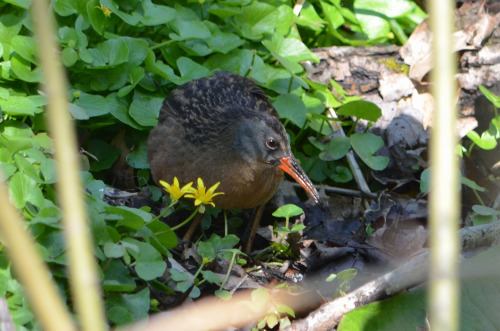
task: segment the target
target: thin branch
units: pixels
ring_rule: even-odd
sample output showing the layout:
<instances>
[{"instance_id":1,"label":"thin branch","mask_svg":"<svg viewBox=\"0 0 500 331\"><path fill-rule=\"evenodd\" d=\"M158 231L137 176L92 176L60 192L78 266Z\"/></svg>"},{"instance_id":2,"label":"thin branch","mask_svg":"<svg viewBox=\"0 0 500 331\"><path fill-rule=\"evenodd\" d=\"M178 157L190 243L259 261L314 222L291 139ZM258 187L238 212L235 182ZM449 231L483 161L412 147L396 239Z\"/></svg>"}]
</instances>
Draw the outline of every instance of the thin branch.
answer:
<instances>
[{"instance_id":1,"label":"thin branch","mask_svg":"<svg viewBox=\"0 0 500 331\"><path fill-rule=\"evenodd\" d=\"M457 119L456 100L456 83L455 79L457 60L453 50L453 44L454 16L453 9L455 5L453 0L429 1L429 9L430 23L433 39L432 45L433 53L432 92L435 102L430 147L431 178L430 183L429 205L430 255L429 314L430 329L435 330L458 330L459 292L458 267L459 249L457 231L459 224L459 213L460 209L458 159L456 148L458 141L456 126Z\"/></svg>"},{"instance_id":2,"label":"thin branch","mask_svg":"<svg viewBox=\"0 0 500 331\"><path fill-rule=\"evenodd\" d=\"M333 329L340 321L343 315L355 309L366 305L370 303L398 293L406 289L413 287L426 281L428 276L429 264L429 250L427 249L422 251L392 271L374 280L367 283L350 293L325 304L310 314L305 319L294 321L292 325L285 330L301 331L310 330L320 331ZM486 247L498 242L500 235L500 222L486 224L462 229L459 233L462 248L473 249L480 247Z\"/></svg>"},{"instance_id":3,"label":"thin branch","mask_svg":"<svg viewBox=\"0 0 500 331\"><path fill-rule=\"evenodd\" d=\"M84 202L83 190L79 175L79 159L74 123L71 119L66 95L67 91L67 83L64 71L60 59L58 46L54 39L55 31L55 23L47 0L32 1L32 15L35 25L35 31L39 41L40 61L46 83L45 88L48 101L48 122L51 134L54 140L55 155L59 177L57 185L62 212L68 251L70 274L70 282L76 310L79 315L83 330L101 331L106 329L103 305L101 299L100 284L97 272L97 267L92 248L89 227L87 223Z\"/></svg>"}]
</instances>

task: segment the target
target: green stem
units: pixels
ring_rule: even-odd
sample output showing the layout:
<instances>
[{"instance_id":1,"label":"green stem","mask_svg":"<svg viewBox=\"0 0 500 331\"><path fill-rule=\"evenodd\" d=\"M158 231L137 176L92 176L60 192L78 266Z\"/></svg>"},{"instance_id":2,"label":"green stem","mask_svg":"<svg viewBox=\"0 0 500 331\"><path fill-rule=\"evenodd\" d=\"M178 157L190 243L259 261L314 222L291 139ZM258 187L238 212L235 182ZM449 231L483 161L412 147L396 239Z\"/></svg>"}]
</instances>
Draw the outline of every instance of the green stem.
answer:
<instances>
[{"instance_id":1,"label":"green stem","mask_svg":"<svg viewBox=\"0 0 500 331\"><path fill-rule=\"evenodd\" d=\"M171 208L172 206L176 204L177 201L175 200L171 202L170 205L165 208L159 215L152 219L152 221L154 221L158 220L164 216Z\"/></svg>"},{"instance_id":2,"label":"green stem","mask_svg":"<svg viewBox=\"0 0 500 331\"><path fill-rule=\"evenodd\" d=\"M206 261L202 260L202 263L201 263L199 268L195 274L193 279L196 280L196 279L201 272L201 271L203 268L205 264L205 262Z\"/></svg>"},{"instance_id":3,"label":"green stem","mask_svg":"<svg viewBox=\"0 0 500 331\"><path fill-rule=\"evenodd\" d=\"M472 143L468 149L466 153L467 157L469 157L470 158L473 148L476 144L473 142Z\"/></svg>"},{"instance_id":4,"label":"green stem","mask_svg":"<svg viewBox=\"0 0 500 331\"><path fill-rule=\"evenodd\" d=\"M310 118L306 117L306 120L304 124L299 132L295 137L291 143L293 145L294 145L300 141L299 138L301 138L304 133L309 121L309 119Z\"/></svg>"},{"instance_id":5,"label":"green stem","mask_svg":"<svg viewBox=\"0 0 500 331\"><path fill-rule=\"evenodd\" d=\"M223 210L224 218L224 236L227 236L228 234L228 224L227 213L225 209Z\"/></svg>"},{"instance_id":6,"label":"green stem","mask_svg":"<svg viewBox=\"0 0 500 331\"><path fill-rule=\"evenodd\" d=\"M485 203L484 202L477 191L477 190L474 189L472 190L475 196L479 202L482 206L485 206Z\"/></svg>"},{"instance_id":7,"label":"green stem","mask_svg":"<svg viewBox=\"0 0 500 331\"><path fill-rule=\"evenodd\" d=\"M222 290L228 279L233 266L235 260L236 254L237 253L233 252L232 255L231 261L224 280L220 286L219 290Z\"/></svg>"},{"instance_id":8,"label":"green stem","mask_svg":"<svg viewBox=\"0 0 500 331\"><path fill-rule=\"evenodd\" d=\"M359 120L357 117L356 120L351 127L348 133L347 134L348 138L353 133L359 121Z\"/></svg>"},{"instance_id":9,"label":"green stem","mask_svg":"<svg viewBox=\"0 0 500 331\"><path fill-rule=\"evenodd\" d=\"M194 216L198 213L200 206L198 206L193 212L185 221L170 229L170 231L174 231L182 227L191 221Z\"/></svg>"},{"instance_id":10,"label":"green stem","mask_svg":"<svg viewBox=\"0 0 500 331\"><path fill-rule=\"evenodd\" d=\"M290 80L288 88L288 93L292 93L291 92L293 85L293 75L292 73Z\"/></svg>"},{"instance_id":11,"label":"green stem","mask_svg":"<svg viewBox=\"0 0 500 331\"><path fill-rule=\"evenodd\" d=\"M154 45L150 47L150 50L154 50L160 48L161 48L170 44L171 42L171 40L167 40L167 41Z\"/></svg>"}]
</instances>

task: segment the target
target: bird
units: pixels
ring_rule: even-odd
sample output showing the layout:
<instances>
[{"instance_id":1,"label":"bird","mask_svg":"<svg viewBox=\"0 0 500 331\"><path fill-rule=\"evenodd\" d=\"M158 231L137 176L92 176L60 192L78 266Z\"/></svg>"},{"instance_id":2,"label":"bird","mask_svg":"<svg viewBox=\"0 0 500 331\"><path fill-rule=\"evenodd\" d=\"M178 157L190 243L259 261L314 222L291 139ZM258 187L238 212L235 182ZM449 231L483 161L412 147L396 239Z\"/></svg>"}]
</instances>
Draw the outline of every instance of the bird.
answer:
<instances>
[{"instance_id":1,"label":"bird","mask_svg":"<svg viewBox=\"0 0 500 331\"><path fill-rule=\"evenodd\" d=\"M147 143L147 155L153 180L158 184L160 180L171 182L175 176L182 185L201 179L209 187L219 182L218 191L225 193L212 199L216 206L225 209L248 209L264 205L273 197L286 173L298 182L318 205L322 204L318 192L292 153L288 136L276 110L265 93L252 79L228 72L217 72L211 76L192 80L171 91L161 108L157 126L151 130Z\"/></svg>"}]
</instances>

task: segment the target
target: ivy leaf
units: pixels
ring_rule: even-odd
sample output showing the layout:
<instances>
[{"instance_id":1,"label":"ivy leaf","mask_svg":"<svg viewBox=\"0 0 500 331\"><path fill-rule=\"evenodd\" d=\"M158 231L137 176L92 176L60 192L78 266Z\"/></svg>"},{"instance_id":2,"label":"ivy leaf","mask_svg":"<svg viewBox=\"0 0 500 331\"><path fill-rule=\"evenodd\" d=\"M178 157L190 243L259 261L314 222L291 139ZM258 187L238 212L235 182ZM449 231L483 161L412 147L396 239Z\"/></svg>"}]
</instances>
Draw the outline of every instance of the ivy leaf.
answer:
<instances>
[{"instance_id":1,"label":"ivy leaf","mask_svg":"<svg viewBox=\"0 0 500 331\"><path fill-rule=\"evenodd\" d=\"M135 321L147 318L150 306L150 293L147 287L137 293L131 294L124 294L112 293L106 301L106 306L110 307L107 311L107 315L110 320L118 325L126 324Z\"/></svg>"},{"instance_id":2,"label":"ivy leaf","mask_svg":"<svg viewBox=\"0 0 500 331\"><path fill-rule=\"evenodd\" d=\"M299 207L293 204L288 204L278 208L272 215L276 217L279 217L288 218L300 215L304 213L304 211Z\"/></svg>"},{"instance_id":3,"label":"ivy leaf","mask_svg":"<svg viewBox=\"0 0 500 331\"><path fill-rule=\"evenodd\" d=\"M483 85L479 85L479 88L480 90L485 96L496 108L500 108L500 96L496 95L490 91L484 86Z\"/></svg>"},{"instance_id":4,"label":"ivy leaf","mask_svg":"<svg viewBox=\"0 0 500 331\"><path fill-rule=\"evenodd\" d=\"M104 217L109 220L117 220L116 227L123 226L130 229L138 231L147 221L148 223L151 219L151 214L145 212L139 209L131 208L124 206L107 206L104 208L105 212Z\"/></svg>"},{"instance_id":5,"label":"ivy leaf","mask_svg":"<svg viewBox=\"0 0 500 331\"><path fill-rule=\"evenodd\" d=\"M129 246L127 246L127 251L136 259L135 269L139 277L144 280L149 281L161 276L165 271L167 266L161 255L151 244L143 242L130 238L126 238L122 241L136 247L136 250Z\"/></svg>"},{"instance_id":6,"label":"ivy leaf","mask_svg":"<svg viewBox=\"0 0 500 331\"><path fill-rule=\"evenodd\" d=\"M131 276L129 271L120 259L111 259L104 270L103 288L105 291L120 292L130 292L136 289L137 286L134 280Z\"/></svg>"},{"instance_id":7,"label":"ivy leaf","mask_svg":"<svg viewBox=\"0 0 500 331\"><path fill-rule=\"evenodd\" d=\"M382 138L373 134L369 133L355 133L350 137L351 145L354 150L360 157L366 165L368 165L371 169L379 171L385 169L385 168L389 162L389 158L384 156L377 156L373 155L384 145Z\"/></svg>"},{"instance_id":8,"label":"ivy leaf","mask_svg":"<svg viewBox=\"0 0 500 331\"><path fill-rule=\"evenodd\" d=\"M215 250L214 246L211 243L207 242L199 242L198 247L198 253L202 256L204 260L212 261L216 258Z\"/></svg>"},{"instance_id":9,"label":"ivy leaf","mask_svg":"<svg viewBox=\"0 0 500 331\"><path fill-rule=\"evenodd\" d=\"M172 8L162 5L153 4L151 0L144 0L142 4L144 12L144 17L140 20L144 25L151 26L160 25L165 24L173 20L176 16L176 11Z\"/></svg>"},{"instance_id":10,"label":"ivy leaf","mask_svg":"<svg viewBox=\"0 0 500 331\"><path fill-rule=\"evenodd\" d=\"M159 114L164 98L162 97L158 97L148 94L142 92L137 88L134 93L133 101L130 105L129 112L130 116L139 124L145 126L153 126L157 124Z\"/></svg>"},{"instance_id":11,"label":"ivy leaf","mask_svg":"<svg viewBox=\"0 0 500 331\"><path fill-rule=\"evenodd\" d=\"M358 100L356 101L352 101L347 103L342 106L336 111L338 115L349 116L353 116L359 119L363 119L374 122L378 120L382 115L381 109L376 105L374 103L362 100Z\"/></svg>"},{"instance_id":12,"label":"ivy leaf","mask_svg":"<svg viewBox=\"0 0 500 331\"><path fill-rule=\"evenodd\" d=\"M36 181L20 172L18 172L11 177L8 185L10 195L16 208L21 209L25 207L27 202L29 202L36 206L40 207L43 206L44 201L44 197L42 192Z\"/></svg>"},{"instance_id":13,"label":"ivy leaf","mask_svg":"<svg viewBox=\"0 0 500 331\"><path fill-rule=\"evenodd\" d=\"M302 100L297 96L292 94L282 94L277 97L273 103L281 118L289 119L293 123L302 129L306 121L307 109L304 104Z\"/></svg>"}]
</instances>

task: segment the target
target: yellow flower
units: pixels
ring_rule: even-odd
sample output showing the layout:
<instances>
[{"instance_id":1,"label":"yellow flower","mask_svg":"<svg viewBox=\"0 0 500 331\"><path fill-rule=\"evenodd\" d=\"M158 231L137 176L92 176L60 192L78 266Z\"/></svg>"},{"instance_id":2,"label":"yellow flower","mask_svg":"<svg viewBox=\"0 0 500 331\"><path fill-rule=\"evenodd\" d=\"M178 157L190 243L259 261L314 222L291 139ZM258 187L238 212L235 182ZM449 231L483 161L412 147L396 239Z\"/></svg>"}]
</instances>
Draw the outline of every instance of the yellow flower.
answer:
<instances>
[{"instance_id":1,"label":"yellow flower","mask_svg":"<svg viewBox=\"0 0 500 331\"><path fill-rule=\"evenodd\" d=\"M215 207L215 205L212 200L214 196L225 194L221 192L214 193L218 186L219 186L220 182L218 182L207 190L201 178L198 178L197 182L198 186L197 189L193 189L190 193L186 194L186 197L195 199L194 205L197 206L201 204L200 208L200 212L203 213L204 211L204 206L209 204Z\"/></svg>"},{"instance_id":2,"label":"yellow flower","mask_svg":"<svg viewBox=\"0 0 500 331\"><path fill-rule=\"evenodd\" d=\"M195 190L192 186L193 182L191 182L181 188L178 180L177 177L174 177L174 181L172 185L170 185L166 182L162 180L159 181L162 186L163 186L165 191L170 194L170 198L174 201L178 201L184 194L194 192Z\"/></svg>"},{"instance_id":3,"label":"yellow flower","mask_svg":"<svg viewBox=\"0 0 500 331\"><path fill-rule=\"evenodd\" d=\"M101 6L96 6L96 8L100 9L103 13L105 16L106 17L110 17L112 12L111 12L109 8L106 7L102 4L99 5Z\"/></svg>"}]
</instances>

